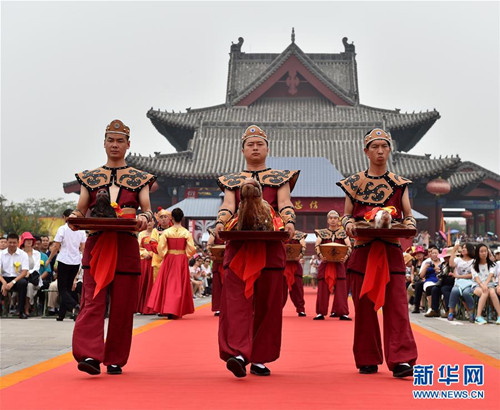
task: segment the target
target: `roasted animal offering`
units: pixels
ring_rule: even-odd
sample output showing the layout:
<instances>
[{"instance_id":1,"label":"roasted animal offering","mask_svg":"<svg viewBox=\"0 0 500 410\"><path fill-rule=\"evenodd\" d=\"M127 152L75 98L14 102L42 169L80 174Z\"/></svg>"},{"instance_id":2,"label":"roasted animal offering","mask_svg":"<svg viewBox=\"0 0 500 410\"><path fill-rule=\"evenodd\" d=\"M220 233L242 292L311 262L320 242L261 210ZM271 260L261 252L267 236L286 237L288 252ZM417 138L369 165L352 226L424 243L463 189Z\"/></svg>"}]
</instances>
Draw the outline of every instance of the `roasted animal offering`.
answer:
<instances>
[{"instance_id":1,"label":"roasted animal offering","mask_svg":"<svg viewBox=\"0 0 500 410\"><path fill-rule=\"evenodd\" d=\"M238 212L238 218L237 229L240 230L267 231L273 231L273 221L270 204L262 198L262 188L259 183L259 182L252 178L246 178L243 182L240 188L240 202Z\"/></svg>"},{"instance_id":2,"label":"roasted animal offering","mask_svg":"<svg viewBox=\"0 0 500 410\"><path fill-rule=\"evenodd\" d=\"M96 197L96 204L92 211L90 217L118 218L115 209L111 205L110 198L107 190L103 188L98 190Z\"/></svg>"}]
</instances>

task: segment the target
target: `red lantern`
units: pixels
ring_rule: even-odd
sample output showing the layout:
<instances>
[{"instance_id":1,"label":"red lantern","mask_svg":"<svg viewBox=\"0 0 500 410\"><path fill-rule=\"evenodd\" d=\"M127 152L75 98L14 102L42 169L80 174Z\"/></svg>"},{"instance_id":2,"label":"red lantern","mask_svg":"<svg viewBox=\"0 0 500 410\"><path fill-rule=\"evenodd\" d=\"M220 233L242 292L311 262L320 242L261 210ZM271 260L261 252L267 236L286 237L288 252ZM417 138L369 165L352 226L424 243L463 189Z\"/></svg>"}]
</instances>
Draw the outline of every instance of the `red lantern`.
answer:
<instances>
[{"instance_id":1,"label":"red lantern","mask_svg":"<svg viewBox=\"0 0 500 410\"><path fill-rule=\"evenodd\" d=\"M467 219L469 219L473 217L473 213L471 211L467 210L465 210L465 211L461 213L461 216Z\"/></svg>"},{"instance_id":2,"label":"red lantern","mask_svg":"<svg viewBox=\"0 0 500 410\"><path fill-rule=\"evenodd\" d=\"M451 186L449 182L443 178L439 177L428 182L426 188L428 192L436 196L448 194L451 190Z\"/></svg>"}]
</instances>

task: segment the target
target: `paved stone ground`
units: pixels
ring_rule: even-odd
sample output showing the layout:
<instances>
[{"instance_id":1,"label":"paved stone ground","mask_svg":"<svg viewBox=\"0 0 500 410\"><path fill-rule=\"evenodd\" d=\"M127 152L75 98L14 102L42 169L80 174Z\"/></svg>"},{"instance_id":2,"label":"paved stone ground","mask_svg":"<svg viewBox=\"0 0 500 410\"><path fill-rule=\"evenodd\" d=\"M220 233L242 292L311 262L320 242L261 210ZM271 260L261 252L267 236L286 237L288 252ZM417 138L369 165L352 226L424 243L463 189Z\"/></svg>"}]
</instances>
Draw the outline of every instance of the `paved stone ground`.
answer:
<instances>
[{"instance_id":1,"label":"paved stone ground","mask_svg":"<svg viewBox=\"0 0 500 410\"><path fill-rule=\"evenodd\" d=\"M71 340L74 323L71 319L66 319L62 322L57 322L54 317L49 318L36 317L25 320L14 318L1 318L0 323L1 328L0 335L1 352L0 361L0 374L5 375L33 365L43 361L71 351ZM481 326L464 321L457 321L449 322L445 319L437 318L425 318L422 313L417 315L410 313L411 322L448 338L466 345L500 360L500 327L492 323ZM148 316L136 315L134 319L134 327L139 327L159 319L153 315ZM210 303L210 298L195 299L195 307Z\"/></svg>"}]
</instances>

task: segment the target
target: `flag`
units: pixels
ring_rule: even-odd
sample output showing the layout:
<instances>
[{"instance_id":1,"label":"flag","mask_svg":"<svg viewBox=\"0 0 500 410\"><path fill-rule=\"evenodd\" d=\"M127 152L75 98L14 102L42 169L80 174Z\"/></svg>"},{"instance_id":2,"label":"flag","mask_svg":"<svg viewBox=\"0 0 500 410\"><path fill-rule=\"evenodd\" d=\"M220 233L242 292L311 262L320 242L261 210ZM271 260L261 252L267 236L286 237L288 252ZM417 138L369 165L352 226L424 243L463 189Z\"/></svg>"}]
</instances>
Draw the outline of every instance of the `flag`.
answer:
<instances>
[{"instance_id":1,"label":"flag","mask_svg":"<svg viewBox=\"0 0 500 410\"><path fill-rule=\"evenodd\" d=\"M441 220L439 230L439 232L441 236L445 240L447 240L446 232L446 228L445 224L444 217L443 213L441 211Z\"/></svg>"}]
</instances>

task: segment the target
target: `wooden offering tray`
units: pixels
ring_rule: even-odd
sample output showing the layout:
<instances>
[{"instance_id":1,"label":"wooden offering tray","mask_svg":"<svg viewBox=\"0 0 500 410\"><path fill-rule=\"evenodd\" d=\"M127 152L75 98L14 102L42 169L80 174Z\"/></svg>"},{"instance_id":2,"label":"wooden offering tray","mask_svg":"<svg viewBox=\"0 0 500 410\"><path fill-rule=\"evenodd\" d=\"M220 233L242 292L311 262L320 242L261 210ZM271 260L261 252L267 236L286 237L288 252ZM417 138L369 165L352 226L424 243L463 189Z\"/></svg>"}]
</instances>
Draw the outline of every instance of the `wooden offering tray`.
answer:
<instances>
[{"instance_id":1,"label":"wooden offering tray","mask_svg":"<svg viewBox=\"0 0 500 410\"><path fill-rule=\"evenodd\" d=\"M137 219L113 218L104 218L90 217L86 218L78 217L68 218L67 222L75 227L80 230L110 231L134 231L137 223Z\"/></svg>"},{"instance_id":2,"label":"wooden offering tray","mask_svg":"<svg viewBox=\"0 0 500 410\"><path fill-rule=\"evenodd\" d=\"M213 261L218 263L222 263L223 261L225 249L225 245L214 245L210 248L210 252L212 256Z\"/></svg>"},{"instance_id":3,"label":"wooden offering tray","mask_svg":"<svg viewBox=\"0 0 500 410\"><path fill-rule=\"evenodd\" d=\"M356 230L357 237L368 238L409 238L413 237L417 234L417 230L413 228L377 228L361 227L357 227Z\"/></svg>"},{"instance_id":4,"label":"wooden offering tray","mask_svg":"<svg viewBox=\"0 0 500 410\"><path fill-rule=\"evenodd\" d=\"M341 262L346 255L348 250L348 246L336 243L329 243L325 244L320 244L320 251L323 256L327 262Z\"/></svg>"},{"instance_id":5,"label":"wooden offering tray","mask_svg":"<svg viewBox=\"0 0 500 410\"><path fill-rule=\"evenodd\" d=\"M284 231L251 231L243 230L241 231L220 231L219 234L220 238L224 240L231 240L244 241L248 240L252 241L256 240L273 241L281 241L288 240L289 236L288 232Z\"/></svg>"},{"instance_id":6,"label":"wooden offering tray","mask_svg":"<svg viewBox=\"0 0 500 410\"><path fill-rule=\"evenodd\" d=\"M300 259L300 255L302 246L301 244L287 244L285 245L286 251L286 261L297 261Z\"/></svg>"}]
</instances>

